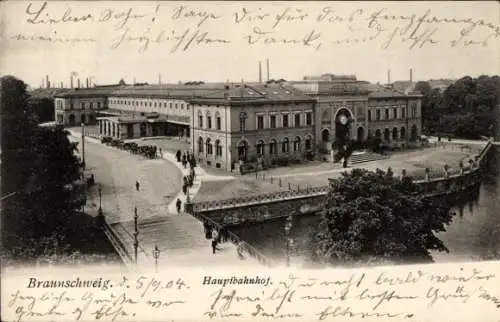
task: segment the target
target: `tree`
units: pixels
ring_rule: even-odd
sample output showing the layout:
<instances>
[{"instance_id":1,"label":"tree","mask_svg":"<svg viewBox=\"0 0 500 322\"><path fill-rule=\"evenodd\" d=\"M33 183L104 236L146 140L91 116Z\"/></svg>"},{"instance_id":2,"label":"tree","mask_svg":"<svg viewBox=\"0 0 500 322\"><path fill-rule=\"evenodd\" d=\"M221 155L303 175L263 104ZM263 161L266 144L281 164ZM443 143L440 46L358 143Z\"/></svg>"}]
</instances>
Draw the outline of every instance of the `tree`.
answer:
<instances>
[{"instance_id":1,"label":"tree","mask_svg":"<svg viewBox=\"0 0 500 322\"><path fill-rule=\"evenodd\" d=\"M28 101L25 83L10 76L0 78L2 93L2 181L3 195L10 192L16 192L12 196L2 202L2 245L14 253L19 252L26 254L26 249L37 249L45 239L61 240L73 233L67 230L77 207L75 196L71 189L80 175L80 165L74 153L76 145L70 142L65 131L60 127L54 128L38 127L34 113Z\"/></svg>"},{"instance_id":2,"label":"tree","mask_svg":"<svg viewBox=\"0 0 500 322\"><path fill-rule=\"evenodd\" d=\"M45 97L41 98L35 98L31 97L29 100L30 108L36 115L37 119L39 123L54 121L55 117L55 113L54 100L50 98Z\"/></svg>"},{"instance_id":3,"label":"tree","mask_svg":"<svg viewBox=\"0 0 500 322\"><path fill-rule=\"evenodd\" d=\"M373 172L362 169L354 169L350 173L344 172L339 180L335 181L330 192L327 205L322 212L322 219L317 231L313 235L313 260L317 262L329 263L362 262L373 260L388 260L392 262L401 262L406 260L427 261L433 261L429 250L447 251L445 244L435 236L434 231L444 231L444 224L451 221L452 215L447 207L435 204L424 196L416 185L407 177L401 180L380 170Z\"/></svg>"}]
</instances>

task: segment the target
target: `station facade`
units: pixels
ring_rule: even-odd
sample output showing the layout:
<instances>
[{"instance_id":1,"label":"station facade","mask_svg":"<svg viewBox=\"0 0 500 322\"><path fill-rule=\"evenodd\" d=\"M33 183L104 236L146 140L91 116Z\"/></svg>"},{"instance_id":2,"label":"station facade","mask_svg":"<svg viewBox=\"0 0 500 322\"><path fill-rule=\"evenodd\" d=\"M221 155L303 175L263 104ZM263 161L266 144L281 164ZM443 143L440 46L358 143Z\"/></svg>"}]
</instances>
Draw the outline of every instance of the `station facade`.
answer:
<instances>
[{"instance_id":1,"label":"station facade","mask_svg":"<svg viewBox=\"0 0 500 322\"><path fill-rule=\"evenodd\" d=\"M304 94L317 100L316 123L315 134L317 139L316 144L317 150L326 153L332 150L336 132L340 126L340 121L344 116L349 122L349 139L364 143L369 137L381 139L383 145L389 147L405 147L410 146L417 141L421 133L421 94L413 92L402 92L389 87L357 80L354 76L338 76L327 74L317 77L305 77L303 81L292 82L293 86L301 90Z\"/></svg>"},{"instance_id":2,"label":"station facade","mask_svg":"<svg viewBox=\"0 0 500 322\"><path fill-rule=\"evenodd\" d=\"M228 170L237 170L243 164L254 164L258 167L263 167L281 162L299 161L314 151L315 133L315 118L314 113L316 101L304 95L293 87L280 84L242 84L229 87L222 91L205 97L189 100L193 108L192 135L192 146L195 154L201 162L207 165Z\"/></svg>"}]
</instances>

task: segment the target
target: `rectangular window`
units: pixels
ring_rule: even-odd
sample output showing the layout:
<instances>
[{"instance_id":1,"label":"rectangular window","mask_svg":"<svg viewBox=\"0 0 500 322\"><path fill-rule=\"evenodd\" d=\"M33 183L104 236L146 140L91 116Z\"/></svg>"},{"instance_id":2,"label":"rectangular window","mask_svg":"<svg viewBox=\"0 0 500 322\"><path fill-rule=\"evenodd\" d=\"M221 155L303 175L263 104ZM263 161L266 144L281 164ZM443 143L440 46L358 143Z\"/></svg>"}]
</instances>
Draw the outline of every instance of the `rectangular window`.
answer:
<instances>
[{"instance_id":1,"label":"rectangular window","mask_svg":"<svg viewBox=\"0 0 500 322\"><path fill-rule=\"evenodd\" d=\"M372 110L368 110L368 121L371 121L372 119Z\"/></svg>"},{"instance_id":2,"label":"rectangular window","mask_svg":"<svg viewBox=\"0 0 500 322\"><path fill-rule=\"evenodd\" d=\"M199 127L202 128L203 126L203 117L201 114L199 117Z\"/></svg>"},{"instance_id":3,"label":"rectangular window","mask_svg":"<svg viewBox=\"0 0 500 322\"><path fill-rule=\"evenodd\" d=\"M85 108L85 103L83 102L81 102L81 109L84 110Z\"/></svg>"},{"instance_id":4,"label":"rectangular window","mask_svg":"<svg viewBox=\"0 0 500 322\"><path fill-rule=\"evenodd\" d=\"M270 128L276 128L276 115L271 115L270 118Z\"/></svg>"},{"instance_id":5,"label":"rectangular window","mask_svg":"<svg viewBox=\"0 0 500 322\"><path fill-rule=\"evenodd\" d=\"M394 108L393 111L393 118L396 119L397 119L397 108Z\"/></svg>"},{"instance_id":6,"label":"rectangular window","mask_svg":"<svg viewBox=\"0 0 500 322\"><path fill-rule=\"evenodd\" d=\"M403 107L402 110L402 118L405 119L406 117L406 108Z\"/></svg>"},{"instance_id":7,"label":"rectangular window","mask_svg":"<svg viewBox=\"0 0 500 322\"><path fill-rule=\"evenodd\" d=\"M389 110L390 109L385 109L385 120L389 120L390 119Z\"/></svg>"},{"instance_id":8,"label":"rectangular window","mask_svg":"<svg viewBox=\"0 0 500 322\"><path fill-rule=\"evenodd\" d=\"M312 126L312 113L307 113L306 116L306 125L310 126L311 124Z\"/></svg>"},{"instance_id":9,"label":"rectangular window","mask_svg":"<svg viewBox=\"0 0 500 322\"><path fill-rule=\"evenodd\" d=\"M208 116L207 119L207 125L208 129L211 129L212 127L212 120L211 116Z\"/></svg>"},{"instance_id":10,"label":"rectangular window","mask_svg":"<svg viewBox=\"0 0 500 322\"><path fill-rule=\"evenodd\" d=\"M262 115L258 115L260 116L257 116L257 129L263 129L264 127L264 117Z\"/></svg>"},{"instance_id":11,"label":"rectangular window","mask_svg":"<svg viewBox=\"0 0 500 322\"><path fill-rule=\"evenodd\" d=\"M101 102L97 102L97 109L100 109L101 107Z\"/></svg>"},{"instance_id":12,"label":"rectangular window","mask_svg":"<svg viewBox=\"0 0 500 322\"><path fill-rule=\"evenodd\" d=\"M216 124L217 130L221 130L221 119L222 118L218 117L216 119Z\"/></svg>"},{"instance_id":13,"label":"rectangular window","mask_svg":"<svg viewBox=\"0 0 500 322\"><path fill-rule=\"evenodd\" d=\"M240 132L241 132L245 131L246 123L246 119L242 117L240 119Z\"/></svg>"},{"instance_id":14,"label":"rectangular window","mask_svg":"<svg viewBox=\"0 0 500 322\"><path fill-rule=\"evenodd\" d=\"M376 120L379 121L381 117L381 115L379 114L381 114L379 109L377 109L376 112Z\"/></svg>"},{"instance_id":15,"label":"rectangular window","mask_svg":"<svg viewBox=\"0 0 500 322\"><path fill-rule=\"evenodd\" d=\"M294 117L294 123L296 128L300 127L301 126L300 121L300 114L295 114Z\"/></svg>"},{"instance_id":16,"label":"rectangular window","mask_svg":"<svg viewBox=\"0 0 500 322\"><path fill-rule=\"evenodd\" d=\"M283 127L285 128L289 126L288 118L289 118L288 114L283 114Z\"/></svg>"}]
</instances>

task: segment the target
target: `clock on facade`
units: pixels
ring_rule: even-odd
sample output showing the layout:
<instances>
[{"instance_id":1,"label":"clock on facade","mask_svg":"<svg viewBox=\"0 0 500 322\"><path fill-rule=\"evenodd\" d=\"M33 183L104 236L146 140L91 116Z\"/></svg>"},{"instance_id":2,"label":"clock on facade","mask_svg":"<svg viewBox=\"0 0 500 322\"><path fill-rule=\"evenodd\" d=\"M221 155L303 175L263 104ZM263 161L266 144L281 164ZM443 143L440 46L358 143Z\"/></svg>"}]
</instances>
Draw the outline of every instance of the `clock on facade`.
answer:
<instances>
[{"instance_id":1,"label":"clock on facade","mask_svg":"<svg viewBox=\"0 0 500 322\"><path fill-rule=\"evenodd\" d=\"M339 118L339 122L343 125L346 125L348 120L346 116L345 115L341 115Z\"/></svg>"}]
</instances>

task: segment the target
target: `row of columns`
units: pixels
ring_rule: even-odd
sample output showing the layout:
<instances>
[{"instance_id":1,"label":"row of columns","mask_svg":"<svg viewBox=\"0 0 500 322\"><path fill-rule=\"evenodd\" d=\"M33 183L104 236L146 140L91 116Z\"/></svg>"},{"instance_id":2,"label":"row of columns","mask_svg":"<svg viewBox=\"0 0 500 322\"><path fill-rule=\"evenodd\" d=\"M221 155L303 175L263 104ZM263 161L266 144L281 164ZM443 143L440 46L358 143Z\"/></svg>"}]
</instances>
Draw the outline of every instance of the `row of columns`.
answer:
<instances>
[{"instance_id":1,"label":"row of columns","mask_svg":"<svg viewBox=\"0 0 500 322\"><path fill-rule=\"evenodd\" d=\"M105 136L113 137L118 138L120 137L120 125L109 120L99 120L99 134Z\"/></svg>"}]
</instances>

